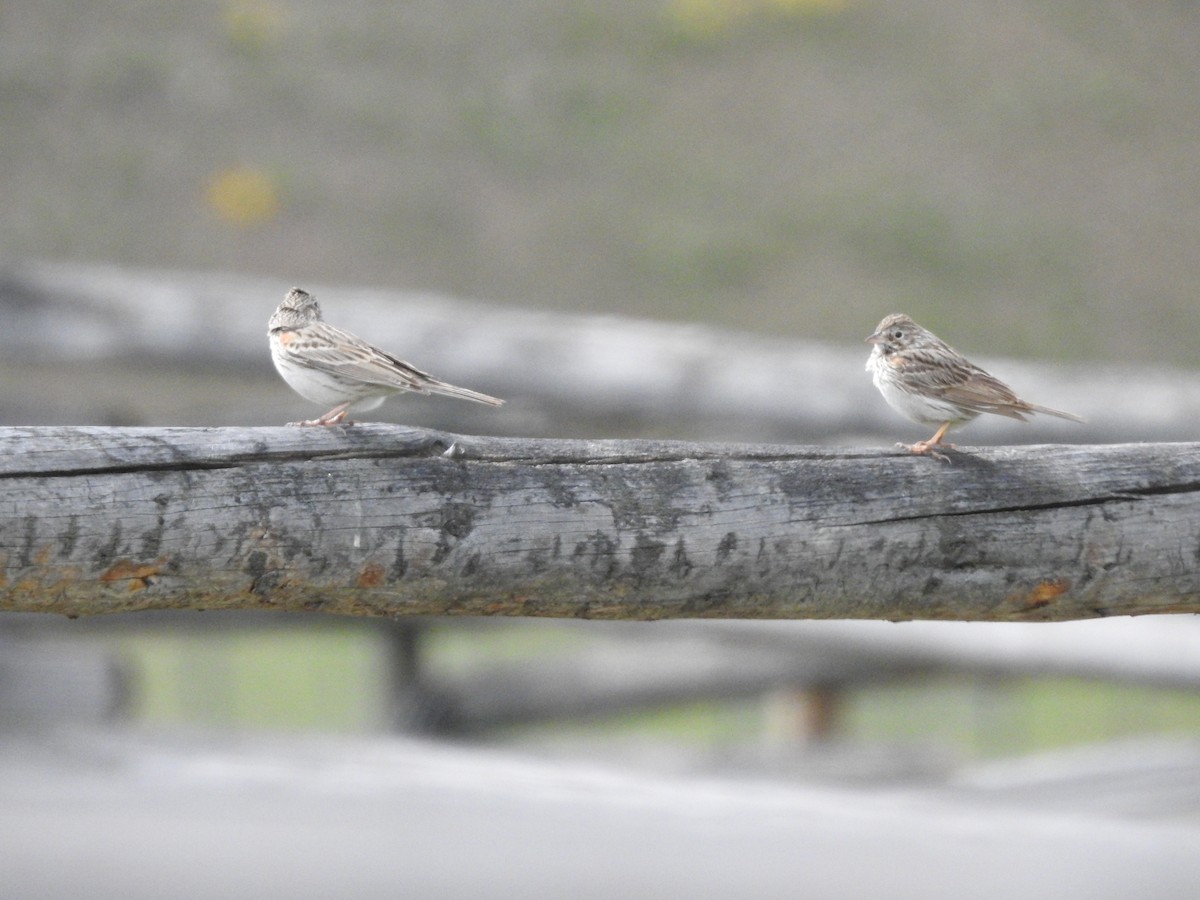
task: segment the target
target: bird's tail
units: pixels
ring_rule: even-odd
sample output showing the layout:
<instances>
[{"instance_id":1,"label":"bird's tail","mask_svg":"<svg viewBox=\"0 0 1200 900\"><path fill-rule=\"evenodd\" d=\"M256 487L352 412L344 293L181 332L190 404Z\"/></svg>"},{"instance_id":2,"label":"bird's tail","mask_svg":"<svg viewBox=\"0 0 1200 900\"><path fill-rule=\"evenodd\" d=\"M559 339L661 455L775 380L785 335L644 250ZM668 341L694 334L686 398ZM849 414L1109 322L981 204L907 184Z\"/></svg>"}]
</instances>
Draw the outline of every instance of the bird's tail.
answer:
<instances>
[{"instance_id":1,"label":"bird's tail","mask_svg":"<svg viewBox=\"0 0 1200 900\"><path fill-rule=\"evenodd\" d=\"M428 392L472 401L492 406L503 406L503 400L478 392L439 381L435 379L431 379L421 387Z\"/></svg>"},{"instance_id":2,"label":"bird's tail","mask_svg":"<svg viewBox=\"0 0 1200 900\"><path fill-rule=\"evenodd\" d=\"M1047 407L1034 404L1028 404L1029 411L1041 414L1049 415L1079 423L1086 423L1085 419L1075 414Z\"/></svg>"}]
</instances>

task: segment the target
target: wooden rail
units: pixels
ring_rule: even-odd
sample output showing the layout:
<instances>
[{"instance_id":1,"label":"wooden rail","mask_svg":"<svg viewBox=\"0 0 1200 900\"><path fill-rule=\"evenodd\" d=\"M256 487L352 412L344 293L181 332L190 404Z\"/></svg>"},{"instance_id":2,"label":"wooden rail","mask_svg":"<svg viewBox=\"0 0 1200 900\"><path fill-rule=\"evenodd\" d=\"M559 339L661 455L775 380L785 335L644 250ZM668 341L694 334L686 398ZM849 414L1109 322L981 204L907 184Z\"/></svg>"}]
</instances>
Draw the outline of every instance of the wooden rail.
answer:
<instances>
[{"instance_id":1,"label":"wooden rail","mask_svg":"<svg viewBox=\"0 0 1200 900\"><path fill-rule=\"evenodd\" d=\"M525 615L622 619L679 617L1048 620L1200 610L1200 445L1033 446L959 452L950 465L889 451L642 441L560 441L472 437L379 425L326 429L0 428L0 609L56 612L74 616L152 608L308 609L349 615Z\"/></svg>"}]
</instances>

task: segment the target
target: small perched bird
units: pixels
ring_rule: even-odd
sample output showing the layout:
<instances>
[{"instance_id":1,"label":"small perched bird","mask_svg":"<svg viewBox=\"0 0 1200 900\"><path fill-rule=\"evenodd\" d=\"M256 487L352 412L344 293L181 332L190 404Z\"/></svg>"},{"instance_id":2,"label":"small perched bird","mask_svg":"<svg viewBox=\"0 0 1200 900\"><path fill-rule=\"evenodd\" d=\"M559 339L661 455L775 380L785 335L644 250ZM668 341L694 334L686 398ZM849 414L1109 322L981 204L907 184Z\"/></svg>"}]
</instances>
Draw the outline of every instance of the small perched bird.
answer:
<instances>
[{"instance_id":1,"label":"small perched bird","mask_svg":"<svg viewBox=\"0 0 1200 900\"><path fill-rule=\"evenodd\" d=\"M934 449L939 446L953 448L953 444L943 444L943 438L951 427L971 421L982 413L991 413L1025 421L1030 413L1039 413L1079 422L1085 421L1077 415L1022 401L1009 387L970 361L906 315L894 313L884 318L866 341L874 345L865 369L872 373L874 383L890 406L915 422L938 428L931 439L906 446L912 453L927 455L948 462L949 458Z\"/></svg>"},{"instance_id":2,"label":"small perched bird","mask_svg":"<svg viewBox=\"0 0 1200 900\"><path fill-rule=\"evenodd\" d=\"M293 288L271 317L269 323L269 339L274 365L285 381L301 396L315 403L336 405L318 419L290 424L297 425L321 425L354 424L345 418L350 410L374 410L390 395L406 392L452 396L494 406L502 405L503 400L440 381L370 344L353 334L324 322L316 298L299 288Z\"/></svg>"}]
</instances>

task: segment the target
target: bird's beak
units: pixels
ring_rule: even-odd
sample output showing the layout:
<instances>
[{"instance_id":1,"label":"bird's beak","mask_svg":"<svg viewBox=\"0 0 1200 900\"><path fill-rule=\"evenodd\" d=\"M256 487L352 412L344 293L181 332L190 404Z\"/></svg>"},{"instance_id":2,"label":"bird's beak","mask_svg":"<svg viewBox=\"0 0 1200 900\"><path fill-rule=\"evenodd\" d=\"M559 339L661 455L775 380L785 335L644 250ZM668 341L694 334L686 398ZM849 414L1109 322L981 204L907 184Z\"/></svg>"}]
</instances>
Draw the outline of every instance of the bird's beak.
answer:
<instances>
[{"instance_id":1,"label":"bird's beak","mask_svg":"<svg viewBox=\"0 0 1200 900\"><path fill-rule=\"evenodd\" d=\"M877 332L872 334L865 339L865 342L872 344L878 344L883 341L883 337Z\"/></svg>"}]
</instances>

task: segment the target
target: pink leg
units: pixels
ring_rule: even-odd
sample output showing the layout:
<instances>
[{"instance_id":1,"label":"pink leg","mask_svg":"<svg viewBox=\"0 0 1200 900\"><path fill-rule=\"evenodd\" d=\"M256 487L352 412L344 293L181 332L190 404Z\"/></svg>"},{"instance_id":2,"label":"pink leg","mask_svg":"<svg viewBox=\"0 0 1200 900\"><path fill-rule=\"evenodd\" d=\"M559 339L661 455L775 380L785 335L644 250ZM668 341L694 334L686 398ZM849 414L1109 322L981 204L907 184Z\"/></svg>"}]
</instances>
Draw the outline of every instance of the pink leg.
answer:
<instances>
[{"instance_id":1,"label":"pink leg","mask_svg":"<svg viewBox=\"0 0 1200 900\"><path fill-rule=\"evenodd\" d=\"M288 423L294 426L329 426L342 424L349 425L355 424L346 418L348 408L353 401L348 401L338 405L317 419L298 422Z\"/></svg>"},{"instance_id":2,"label":"pink leg","mask_svg":"<svg viewBox=\"0 0 1200 900\"><path fill-rule=\"evenodd\" d=\"M954 444L944 443L943 439L951 424L950 421L942 424L935 434L928 440L915 443L911 445L898 445L906 448L915 455L928 455L941 461L949 463L950 458L936 450L935 447L942 446L953 449Z\"/></svg>"}]
</instances>

